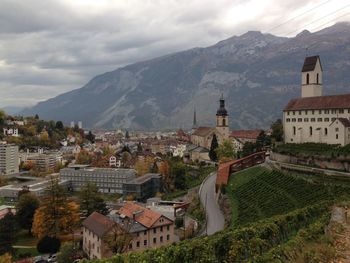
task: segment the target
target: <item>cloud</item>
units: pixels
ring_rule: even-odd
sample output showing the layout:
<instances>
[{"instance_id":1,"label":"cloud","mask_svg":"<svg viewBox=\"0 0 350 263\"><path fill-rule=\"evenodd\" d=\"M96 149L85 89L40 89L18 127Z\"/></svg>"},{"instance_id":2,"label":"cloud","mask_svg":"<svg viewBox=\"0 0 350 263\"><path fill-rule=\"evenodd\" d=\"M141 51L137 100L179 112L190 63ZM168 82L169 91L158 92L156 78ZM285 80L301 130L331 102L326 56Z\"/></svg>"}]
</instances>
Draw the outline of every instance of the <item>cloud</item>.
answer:
<instances>
[{"instance_id":1,"label":"cloud","mask_svg":"<svg viewBox=\"0 0 350 263\"><path fill-rule=\"evenodd\" d=\"M82 86L96 75L136 62L195 47L208 46L233 35L242 34L249 30L259 30L265 32L286 20L311 10L304 15L271 31L280 36L297 29L302 30L304 25L347 4L347 0L329 1L313 11L312 9L324 2L319 0L290 0L286 1L268 0L264 1L254 0L147 0L143 1L137 0L122 1L114 0L25 0L2 0L0 11L0 106L27 106ZM320 19L319 23L310 26L310 30L328 21ZM341 13L337 13L327 19L335 18Z\"/></svg>"}]
</instances>

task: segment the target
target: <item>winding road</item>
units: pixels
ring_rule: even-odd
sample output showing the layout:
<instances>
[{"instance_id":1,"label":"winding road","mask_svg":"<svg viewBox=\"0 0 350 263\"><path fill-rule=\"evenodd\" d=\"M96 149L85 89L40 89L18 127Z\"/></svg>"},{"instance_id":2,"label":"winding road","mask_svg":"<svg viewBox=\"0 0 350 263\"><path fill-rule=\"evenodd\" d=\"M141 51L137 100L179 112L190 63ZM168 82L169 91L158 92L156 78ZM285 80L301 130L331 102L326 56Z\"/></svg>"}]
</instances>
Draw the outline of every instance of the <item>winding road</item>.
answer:
<instances>
[{"instance_id":1,"label":"winding road","mask_svg":"<svg viewBox=\"0 0 350 263\"><path fill-rule=\"evenodd\" d=\"M206 179L202 184L200 190L199 194L201 202L206 211L207 221L207 225L204 231L203 235L211 235L223 229L224 229L224 222L225 224L224 216L217 202L215 191L215 185L217 174L216 172L212 172Z\"/></svg>"}]
</instances>

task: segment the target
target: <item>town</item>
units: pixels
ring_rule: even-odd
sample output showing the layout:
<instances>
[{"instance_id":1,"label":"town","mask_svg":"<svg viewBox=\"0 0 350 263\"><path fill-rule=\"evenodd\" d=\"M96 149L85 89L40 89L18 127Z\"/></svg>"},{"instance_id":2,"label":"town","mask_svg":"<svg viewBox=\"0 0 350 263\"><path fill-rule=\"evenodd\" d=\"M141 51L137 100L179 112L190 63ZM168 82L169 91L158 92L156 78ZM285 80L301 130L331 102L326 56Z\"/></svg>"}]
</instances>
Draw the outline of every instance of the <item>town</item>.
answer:
<instances>
[{"instance_id":1,"label":"town","mask_svg":"<svg viewBox=\"0 0 350 263\"><path fill-rule=\"evenodd\" d=\"M301 209L301 213L312 213L314 217L303 219L311 224L320 216L322 226L328 222L323 215L326 210L324 203L315 206L314 201L348 200L349 181L350 131L350 94L325 96L322 91L323 87L321 58L317 56L305 57L301 72L301 98L291 99L282 112L283 118L272 122L269 130L231 130L229 124L234 121L225 107L228 102L222 94L217 95L217 111L212 113L213 127L199 126L197 119L200 112L194 110L192 129L186 130L145 132L119 129L115 130L84 129L82 121L72 121L68 127L60 121L44 121L38 115L29 117L11 116L1 111L0 118L1 137L0 148L0 252L20 262L34 258L34 262L77 262L83 259L104 259L130 252L140 252L161 247L165 254L168 246L187 240L195 242L194 237L210 236L225 229L229 224L238 225L252 221L252 217L264 219L270 214L261 208L276 198L273 215ZM269 185L270 190L281 181L275 193L267 196L266 188L260 191L258 187L242 190L246 183L242 176ZM295 184L305 191L295 195L291 187ZM312 175L314 182L302 179L300 174ZM336 207L337 211L346 218L346 208ZM199 262L201 257L197 255L190 262ZM261 199L258 204L251 194ZM250 203L241 203L247 197ZM320 175L324 183L318 182ZM275 180L271 186L269 180ZM278 205L278 198L283 205Z\"/></svg>"}]
</instances>

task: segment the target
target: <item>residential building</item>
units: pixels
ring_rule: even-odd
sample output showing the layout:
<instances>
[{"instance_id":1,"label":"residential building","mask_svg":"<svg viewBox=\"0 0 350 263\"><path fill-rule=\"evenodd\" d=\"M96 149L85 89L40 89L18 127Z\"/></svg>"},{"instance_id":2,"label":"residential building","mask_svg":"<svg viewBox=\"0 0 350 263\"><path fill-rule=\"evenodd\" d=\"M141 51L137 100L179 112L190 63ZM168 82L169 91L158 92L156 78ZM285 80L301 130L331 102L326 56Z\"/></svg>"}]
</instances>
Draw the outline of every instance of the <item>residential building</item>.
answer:
<instances>
[{"instance_id":1,"label":"residential building","mask_svg":"<svg viewBox=\"0 0 350 263\"><path fill-rule=\"evenodd\" d=\"M262 130L237 130L231 132L230 137L232 141L234 147L236 151L238 151L242 149L245 143L249 142L251 143L255 143Z\"/></svg>"},{"instance_id":2,"label":"residential building","mask_svg":"<svg viewBox=\"0 0 350 263\"><path fill-rule=\"evenodd\" d=\"M49 152L45 152L45 153L41 150L38 151L33 153L29 152L21 153L21 161L26 162L32 162L35 166L36 169L41 172L53 172L56 168L57 164L62 162L62 153L58 151Z\"/></svg>"},{"instance_id":3,"label":"residential building","mask_svg":"<svg viewBox=\"0 0 350 263\"><path fill-rule=\"evenodd\" d=\"M4 175L18 173L19 171L19 163L18 150L18 146L14 144L8 144L5 142L0 142L0 175Z\"/></svg>"},{"instance_id":4,"label":"residential building","mask_svg":"<svg viewBox=\"0 0 350 263\"><path fill-rule=\"evenodd\" d=\"M141 251L150 248L155 248L173 243L174 239L174 221L157 212L139 205L133 202L126 202L121 208L114 213L108 216L105 216L95 212L83 221L83 249L90 259L96 258L99 259L108 257L112 255L111 251L105 241L106 236L116 233L120 235L127 234L131 234L131 238L129 242L127 242L125 252L134 251Z\"/></svg>"},{"instance_id":5,"label":"residential building","mask_svg":"<svg viewBox=\"0 0 350 263\"><path fill-rule=\"evenodd\" d=\"M16 128L3 128L3 132L4 136L10 136L17 137L19 136L18 129Z\"/></svg>"},{"instance_id":6,"label":"residential building","mask_svg":"<svg viewBox=\"0 0 350 263\"><path fill-rule=\"evenodd\" d=\"M16 210L14 206L2 205L0 205L0 220L4 218L7 214L11 213L15 215L16 214Z\"/></svg>"},{"instance_id":7,"label":"residential building","mask_svg":"<svg viewBox=\"0 0 350 263\"><path fill-rule=\"evenodd\" d=\"M85 185L88 182L92 182L96 184L100 192L105 193L116 193L123 194L123 189L122 185L127 182L127 181L136 177L136 171L133 169L111 168L99 168L91 167L87 165L72 165L67 168L60 169L60 175L61 179L68 180L71 182L72 187L74 191L79 191L81 187Z\"/></svg>"},{"instance_id":8,"label":"residential building","mask_svg":"<svg viewBox=\"0 0 350 263\"><path fill-rule=\"evenodd\" d=\"M123 194L124 198L131 195L134 196L135 199L139 201L144 201L148 198L155 197L156 193L161 191L162 189L162 178L161 174L155 173L149 173L144 175L130 180L123 184Z\"/></svg>"},{"instance_id":9,"label":"residential building","mask_svg":"<svg viewBox=\"0 0 350 263\"><path fill-rule=\"evenodd\" d=\"M301 94L301 98L291 99L283 111L283 117L284 137L285 143L303 143L308 142L334 144L346 145L350 143L350 94L322 96L322 68L319 55L312 57L306 57L304 63L302 70Z\"/></svg>"}]
</instances>

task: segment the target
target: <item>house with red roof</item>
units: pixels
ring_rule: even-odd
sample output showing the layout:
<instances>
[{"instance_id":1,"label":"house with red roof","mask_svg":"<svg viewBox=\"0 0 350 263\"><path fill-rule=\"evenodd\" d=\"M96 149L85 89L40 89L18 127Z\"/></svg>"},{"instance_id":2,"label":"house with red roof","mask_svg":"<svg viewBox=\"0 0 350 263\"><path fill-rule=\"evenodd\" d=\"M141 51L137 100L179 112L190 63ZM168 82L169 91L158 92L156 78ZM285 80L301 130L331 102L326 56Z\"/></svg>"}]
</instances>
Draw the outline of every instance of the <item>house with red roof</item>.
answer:
<instances>
[{"instance_id":1,"label":"house with red roof","mask_svg":"<svg viewBox=\"0 0 350 263\"><path fill-rule=\"evenodd\" d=\"M301 98L291 99L283 111L283 117L284 137L285 143L304 143L308 142L346 145L350 143L350 94L323 96L322 91L322 75L323 71L319 56L306 57L301 72Z\"/></svg>"},{"instance_id":2,"label":"house with red roof","mask_svg":"<svg viewBox=\"0 0 350 263\"><path fill-rule=\"evenodd\" d=\"M83 249L90 259L98 258L96 259L106 258L112 256L112 251L107 244L106 239L111 236L116 235L123 235L127 234L131 238L126 239L125 248L122 252L137 251L141 251L150 248L154 248L172 244L174 241L174 221L163 215L157 212L139 205L133 202L125 202L121 208L107 216L102 215L96 212L93 213L83 221Z\"/></svg>"}]
</instances>

